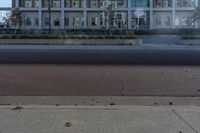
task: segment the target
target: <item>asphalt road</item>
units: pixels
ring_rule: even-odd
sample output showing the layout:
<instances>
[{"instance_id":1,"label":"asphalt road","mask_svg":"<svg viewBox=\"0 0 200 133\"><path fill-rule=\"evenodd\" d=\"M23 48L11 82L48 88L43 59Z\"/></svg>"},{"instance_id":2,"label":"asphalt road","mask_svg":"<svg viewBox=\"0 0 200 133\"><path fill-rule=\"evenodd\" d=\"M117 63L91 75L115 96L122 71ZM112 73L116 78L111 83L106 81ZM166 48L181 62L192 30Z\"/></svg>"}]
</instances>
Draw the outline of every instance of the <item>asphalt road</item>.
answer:
<instances>
[{"instance_id":1,"label":"asphalt road","mask_svg":"<svg viewBox=\"0 0 200 133\"><path fill-rule=\"evenodd\" d=\"M184 46L175 46L171 47L167 46L166 47L136 46L0 46L0 63L2 64L23 63L28 64L32 63L41 64L84 64L123 64L128 65L132 64L137 65L200 65L200 47L192 46L188 47Z\"/></svg>"},{"instance_id":2,"label":"asphalt road","mask_svg":"<svg viewBox=\"0 0 200 133\"><path fill-rule=\"evenodd\" d=\"M200 51L200 47L196 46L150 47L152 46L47 46L5 46L1 45L0 48L0 96L196 96L200 97Z\"/></svg>"},{"instance_id":3,"label":"asphalt road","mask_svg":"<svg viewBox=\"0 0 200 133\"><path fill-rule=\"evenodd\" d=\"M39 64L35 65L28 65L20 64L10 65L0 65L0 96L173 96L183 97L192 96L200 97L200 66L154 66L110 65L46 65L48 64L43 65Z\"/></svg>"}]
</instances>

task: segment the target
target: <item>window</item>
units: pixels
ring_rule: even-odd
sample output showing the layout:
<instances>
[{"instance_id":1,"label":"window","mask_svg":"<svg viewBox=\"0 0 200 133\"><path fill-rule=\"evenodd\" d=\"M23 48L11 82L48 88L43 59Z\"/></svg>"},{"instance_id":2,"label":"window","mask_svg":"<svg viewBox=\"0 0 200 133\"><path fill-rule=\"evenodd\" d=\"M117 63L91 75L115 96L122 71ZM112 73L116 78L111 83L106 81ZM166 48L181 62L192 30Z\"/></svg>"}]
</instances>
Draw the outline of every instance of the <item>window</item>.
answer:
<instances>
[{"instance_id":1,"label":"window","mask_svg":"<svg viewBox=\"0 0 200 133\"><path fill-rule=\"evenodd\" d=\"M34 3L34 7L39 7L39 0L35 0Z\"/></svg>"},{"instance_id":2,"label":"window","mask_svg":"<svg viewBox=\"0 0 200 133\"><path fill-rule=\"evenodd\" d=\"M60 7L60 0L53 0L53 7L58 8Z\"/></svg>"},{"instance_id":3,"label":"window","mask_svg":"<svg viewBox=\"0 0 200 133\"><path fill-rule=\"evenodd\" d=\"M180 21L178 16L176 16L175 21L175 25L178 26L180 25Z\"/></svg>"},{"instance_id":4,"label":"window","mask_svg":"<svg viewBox=\"0 0 200 133\"><path fill-rule=\"evenodd\" d=\"M155 22L156 25L161 25L161 18L162 17L158 16L154 19L156 19Z\"/></svg>"},{"instance_id":5,"label":"window","mask_svg":"<svg viewBox=\"0 0 200 133\"><path fill-rule=\"evenodd\" d=\"M117 1L117 6L118 8L122 8L126 7L126 0L117 0L116 3Z\"/></svg>"},{"instance_id":6,"label":"window","mask_svg":"<svg viewBox=\"0 0 200 133\"><path fill-rule=\"evenodd\" d=\"M75 27L79 27L84 25L84 18L82 17L73 17L73 26Z\"/></svg>"},{"instance_id":7,"label":"window","mask_svg":"<svg viewBox=\"0 0 200 133\"><path fill-rule=\"evenodd\" d=\"M195 0L176 0L176 7L194 7L195 5Z\"/></svg>"},{"instance_id":8,"label":"window","mask_svg":"<svg viewBox=\"0 0 200 133\"><path fill-rule=\"evenodd\" d=\"M31 26L32 22L31 23L31 18L30 17L26 17L25 23L26 24L24 25Z\"/></svg>"},{"instance_id":9,"label":"window","mask_svg":"<svg viewBox=\"0 0 200 133\"><path fill-rule=\"evenodd\" d=\"M45 17L45 26L48 26L50 22L49 21L49 17Z\"/></svg>"},{"instance_id":10,"label":"window","mask_svg":"<svg viewBox=\"0 0 200 133\"><path fill-rule=\"evenodd\" d=\"M97 26L98 18L99 17L91 17L91 26Z\"/></svg>"},{"instance_id":11,"label":"window","mask_svg":"<svg viewBox=\"0 0 200 133\"><path fill-rule=\"evenodd\" d=\"M97 6L97 1L95 0L90 0L90 7L92 8L96 8Z\"/></svg>"},{"instance_id":12,"label":"window","mask_svg":"<svg viewBox=\"0 0 200 133\"><path fill-rule=\"evenodd\" d=\"M72 7L79 8L79 0L72 0Z\"/></svg>"},{"instance_id":13,"label":"window","mask_svg":"<svg viewBox=\"0 0 200 133\"><path fill-rule=\"evenodd\" d=\"M163 8L172 7L172 0L153 0L153 7L160 8L162 8L165 7Z\"/></svg>"},{"instance_id":14,"label":"window","mask_svg":"<svg viewBox=\"0 0 200 133\"><path fill-rule=\"evenodd\" d=\"M60 19L59 18L55 18L54 21L54 26L60 26Z\"/></svg>"},{"instance_id":15,"label":"window","mask_svg":"<svg viewBox=\"0 0 200 133\"><path fill-rule=\"evenodd\" d=\"M64 7L69 7L69 0L65 0L64 3Z\"/></svg>"},{"instance_id":16,"label":"window","mask_svg":"<svg viewBox=\"0 0 200 133\"><path fill-rule=\"evenodd\" d=\"M149 7L149 0L131 0L131 3L132 7Z\"/></svg>"},{"instance_id":17,"label":"window","mask_svg":"<svg viewBox=\"0 0 200 133\"><path fill-rule=\"evenodd\" d=\"M165 25L167 26L171 25L171 18L170 17L166 17L165 20Z\"/></svg>"},{"instance_id":18,"label":"window","mask_svg":"<svg viewBox=\"0 0 200 133\"><path fill-rule=\"evenodd\" d=\"M25 0L25 7L32 7L32 0Z\"/></svg>"},{"instance_id":19,"label":"window","mask_svg":"<svg viewBox=\"0 0 200 133\"><path fill-rule=\"evenodd\" d=\"M69 26L69 17L65 17L65 21L64 19L65 26Z\"/></svg>"},{"instance_id":20,"label":"window","mask_svg":"<svg viewBox=\"0 0 200 133\"><path fill-rule=\"evenodd\" d=\"M38 26L39 24L39 18L37 17L35 17L35 26Z\"/></svg>"}]
</instances>

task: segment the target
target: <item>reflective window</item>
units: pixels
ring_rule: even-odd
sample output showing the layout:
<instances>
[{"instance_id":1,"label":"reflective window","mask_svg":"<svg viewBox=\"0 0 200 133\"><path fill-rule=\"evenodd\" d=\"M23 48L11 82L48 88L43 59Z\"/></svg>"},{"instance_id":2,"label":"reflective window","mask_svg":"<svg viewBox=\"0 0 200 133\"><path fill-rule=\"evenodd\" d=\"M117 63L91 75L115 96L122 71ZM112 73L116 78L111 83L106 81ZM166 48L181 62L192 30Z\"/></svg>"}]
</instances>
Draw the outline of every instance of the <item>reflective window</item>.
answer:
<instances>
[{"instance_id":1,"label":"reflective window","mask_svg":"<svg viewBox=\"0 0 200 133\"><path fill-rule=\"evenodd\" d=\"M163 8L172 7L172 0L153 0L153 7L159 8Z\"/></svg>"},{"instance_id":2,"label":"reflective window","mask_svg":"<svg viewBox=\"0 0 200 133\"><path fill-rule=\"evenodd\" d=\"M59 18L55 18L54 21L54 26L60 26L60 19Z\"/></svg>"},{"instance_id":3,"label":"reflective window","mask_svg":"<svg viewBox=\"0 0 200 133\"><path fill-rule=\"evenodd\" d=\"M32 25L31 17L26 17L25 24L25 25L30 26Z\"/></svg>"},{"instance_id":4,"label":"reflective window","mask_svg":"<svg viewBox=\"0 0 200 133\"><path fill-rule=\"evenodd\" d=\"M69 26L69 17L65 17L65 21L64 19L65 26Z\"/></svg>"},{"instance_id":5,"label":"reflective window","mask_svg":"<svg viewBox=\"0 0 200 133\"><path fill-rule=\"evenodd\" d=\"M131 3L132 7L149 7L149 0L131 0Z\"/></svg>"},{"instance_id":6,"label":"reflective window","mask_svg":"<svg viewBox=\"0 0 200 133\"><path fill-rule=\"evenodd\" d=\"M195 7L195 0L176 0L176 7Z\"/></svg>"}]
</instances>

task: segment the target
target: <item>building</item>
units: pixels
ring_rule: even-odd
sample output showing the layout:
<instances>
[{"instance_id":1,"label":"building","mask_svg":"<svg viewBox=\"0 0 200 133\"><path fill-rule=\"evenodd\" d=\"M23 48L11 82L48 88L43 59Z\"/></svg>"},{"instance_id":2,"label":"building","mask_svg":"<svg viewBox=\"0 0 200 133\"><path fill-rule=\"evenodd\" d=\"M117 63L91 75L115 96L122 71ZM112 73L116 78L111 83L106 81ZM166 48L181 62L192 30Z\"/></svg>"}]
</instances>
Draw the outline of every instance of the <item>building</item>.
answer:
<instances>
[{"instance_id":1,"label":"building","mask_svg":"<svg viewBox=\"0 0 200 133\"><path fill-rule=\"evenodd\" d=\"M137 29L135 28L143 29L147 29L186 28L194 28L198 26L192 20L192 16L196 6L197 8L200 0L51 0L51 25L52 29L104 29L108 26L117 29ZM26 29L48 29L49 23L48 0L12 0L12 9L19 8L22 12L23 23L19 28ZM108 12L108 5L112 5L110 12Z\"/></svg>"}]
</instances>

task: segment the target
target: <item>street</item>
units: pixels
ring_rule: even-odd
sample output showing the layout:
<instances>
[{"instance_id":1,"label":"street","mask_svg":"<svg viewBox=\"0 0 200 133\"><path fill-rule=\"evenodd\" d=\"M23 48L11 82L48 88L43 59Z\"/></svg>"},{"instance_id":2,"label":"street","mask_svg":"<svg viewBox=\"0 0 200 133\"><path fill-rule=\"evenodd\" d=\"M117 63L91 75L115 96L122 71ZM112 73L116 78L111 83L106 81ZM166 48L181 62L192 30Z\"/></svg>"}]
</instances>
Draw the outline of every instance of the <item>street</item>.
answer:
<instances>
[{"instance_id":1,"label":"street","mask_svg":"<svg viewBox=\"0 0 200 133\"><path fill-rule=\"evenodd\" d=\"M135 66L129 65L61 65L43 64L45 65L37 64L36 65L30 64L18 64L12 65L6 64L8 65L0 65L0 95L3 96L179 96L200 96L200 92L199 88L200 84L200 66L143 66L139 65Z\"/></svg>"},{"instance_id":2,"label":"street","mask_svg":"<svg viewBox=\"0 0 200 133\"><path fill-rule=\"evenodd\" d=\"M200 59L199 61L200 53L200 46L165 46L161 45L161 46L154 45L130 46L116 45L112 46L106 45L99 46L99 45L50 45L30 45L32 46L26 45L2 45L0 48L0 64L19 64L23 63L28 64L102 64L106 64L113 65L111 64L131 65L129 64L136 65L200 65Z\"/></svg>"}]
</instances>

